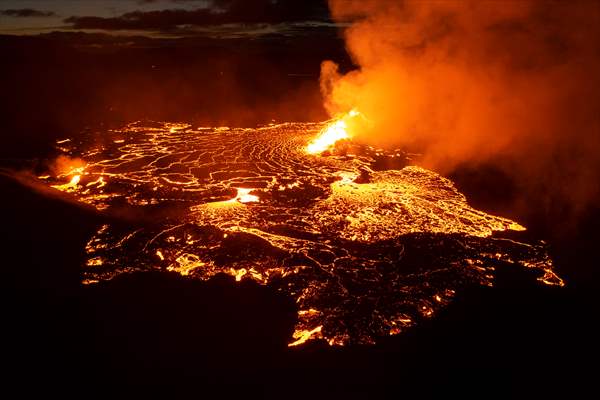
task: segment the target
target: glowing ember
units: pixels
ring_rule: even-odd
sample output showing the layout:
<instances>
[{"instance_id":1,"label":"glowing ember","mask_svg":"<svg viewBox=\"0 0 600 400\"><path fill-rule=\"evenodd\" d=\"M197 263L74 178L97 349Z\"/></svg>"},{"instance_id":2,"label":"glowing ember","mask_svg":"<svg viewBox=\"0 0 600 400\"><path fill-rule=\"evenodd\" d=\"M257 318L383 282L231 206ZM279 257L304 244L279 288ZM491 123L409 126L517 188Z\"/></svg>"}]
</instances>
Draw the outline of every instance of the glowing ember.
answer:
<instances>
[{"instance_id":1,"label":"glowing ember","mask_svg":"<svg viewBox=\"0 0 600 400\"><path fill-rule=\"evenodd\" d=\"M359 112L353 112L327 125L292 123L252 129L228 128L193 128L182 124L133 124L112 133L123 142L99 148L96 139L89 137L89 149L69 150L61 165L42 181L102 210L134 207L142 214L160 208L169 212L157 214L154 223L129 227L124 223L103 225L86 245L87 259L81 282L87 284L110 279L120 274L140 270L173 271L190 278L206 280L224 272L235 281L252 280L270 286L292 298L298 306L297 322L289 346L296 346L320 338L331 345L372 344L383 336L400 334L418 322L431 318L455 296L456 291L468 284L494 285L495 270L511 264L531 270L542 284L563 286L544 245L523 243L494 237L494 232L526 229L514 221L473 209L450 180L417 166L403 166L381 171L374 167L380 158L397 163L399 153L373 149L351 142L359 154L342 157L315 157L310 155L332 147L339 138L349 138L348 128L357 128Z\"/></svg>"},{"instance_id":2,"label":"glowing ember","mask_svg":"<svg viewBox=\"0 0 600 400\"><path fill-rule=\"evenodd\" d=\"M351 119L360 115L359 111L352 110L342 117L333 121L323 130L319 134L316 138L307 145L306 152L310 154L317 154L333 148L336 142L343 139L347 139L351 138L348 127L348 124Z\"/></svg>"}]
</instances>

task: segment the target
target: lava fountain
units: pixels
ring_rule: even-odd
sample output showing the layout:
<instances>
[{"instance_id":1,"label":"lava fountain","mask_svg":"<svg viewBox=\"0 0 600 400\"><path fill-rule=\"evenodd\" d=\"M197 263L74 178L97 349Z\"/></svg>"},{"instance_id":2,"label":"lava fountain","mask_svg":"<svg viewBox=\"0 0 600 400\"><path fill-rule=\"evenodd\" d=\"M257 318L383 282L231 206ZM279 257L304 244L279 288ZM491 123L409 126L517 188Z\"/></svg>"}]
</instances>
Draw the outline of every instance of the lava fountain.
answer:
<instances>
[{"instance_id":1,"label":"lava fountain","mask_svg":"<svg viewBox=\"0 0 600 400\"><path fill-rule=\"evenodd\" d=\"M347 113L329 122L324 128L306 147L306 152L310 154L318 154L333 149L337 142L344 139L350 139L352 136L350 132L350 127L354 121L355 122L358 117L362 117L362 114L355 109L353 109Z\"/></svg>"}]
</instances>

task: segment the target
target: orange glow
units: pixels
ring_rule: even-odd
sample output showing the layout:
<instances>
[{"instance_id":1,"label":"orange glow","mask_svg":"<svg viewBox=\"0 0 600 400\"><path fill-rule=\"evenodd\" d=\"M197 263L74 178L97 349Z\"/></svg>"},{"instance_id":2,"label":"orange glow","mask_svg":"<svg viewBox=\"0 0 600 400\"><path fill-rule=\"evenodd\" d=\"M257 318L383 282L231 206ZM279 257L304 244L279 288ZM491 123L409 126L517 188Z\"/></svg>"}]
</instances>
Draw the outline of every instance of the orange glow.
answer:
<instances>
[{"instance_id":1,"label":"orange glow","mask_svg":"<svg viewBox=\"0 0 600 400\"><path fill-rule=\"evenodd\" d=\"M355 107L368 115L372 122L368 128L354 132L354 138L375 147L408 149L418 153L420 166L447 174L464 165L494 165L536 195L538 190L552 190L569 199L576 209L583 210L582 202L595 204L598 194L598 182L600 138L598 134L598 100L600 96L600 74L598 1L544 2L544 19L555 23L542 23L539 0L514 1L422 1L329 0L332 19L347 26L343 29L346 48L358 68L344 74L332 60L322 62L321 86L326 108L331 116ZM313 152L323 151L332 143L327 143ZM575 175L563 173L565 169L579 171ZM541 189L529 189L534 181Z\"/></svg>"},{"instance_id":2,"label":"orange glow","mask_svg":"<svg viewBox=\"0 0 600 400\"><path fill-rule=\"evenodd\" d=\"M306 152L310 154L317 154L333 148L335 143L343 139L348 139L353 136L349 133L349 121L361 114L354 109L349 112L338 119L334 120L323 129L316 138L315 138L306 146Z\"/></svg>"},{"instance_id":3,"label":"orange glow","mask_svg":"<svg viewBox=\"0 0 600 400\"><path fill-rule=\"evenodd\" d=\"M87 166L86 162L79 158L73 158L65 155L61 155L55 159L50 168L54 175L61 177L69 176L75 174L79 175L83 173Z\"/></svg>"}]
</instances>

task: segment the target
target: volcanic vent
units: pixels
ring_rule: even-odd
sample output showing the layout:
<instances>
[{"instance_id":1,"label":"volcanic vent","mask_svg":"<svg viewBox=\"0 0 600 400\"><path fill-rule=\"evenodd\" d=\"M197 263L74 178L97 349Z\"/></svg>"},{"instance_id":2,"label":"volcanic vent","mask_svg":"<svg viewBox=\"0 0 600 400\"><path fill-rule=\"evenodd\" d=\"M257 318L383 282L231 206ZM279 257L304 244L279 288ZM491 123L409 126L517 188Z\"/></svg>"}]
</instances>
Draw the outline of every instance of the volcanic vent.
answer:
<instances>
[{"instance_id":1,"label":"volcanic vent","mask_svg":"<svg viewBox=\"0 0 600 400\"><path fill-rule=\"evenodd\" d=\"M124 273L141 270L169 270L196 279L208 279L219 273L232 274L237 280L252 279L274 287L292 297L298 305L298 322L290 346L320 337L332 345L375 343L378 337L397 334L447 304L461 287L468 284L493 285L495 269L512 263L535 271L543 283L562 285L562 281L553 273L551 260L542 244L528 244L492 237L496 231L525 229L515 222L473 209L449 180L420 167L410 166L402 153L381 151L346 140L343 151L332 151L334 142L345 137L340 119L327 124L289 123L249 129L225 128L196 128L183 124L157 123L135 123L118 130L91 135L78 141L62 141L61 148L68 156L81 158L85 165L43 178L50 185L100 209L146 216L152 222L105 225L89 240L83 283L90 284ZM333 126L334 134L332 140L321 138ZM381 169L382 164L393 165L395 169Z\"/></svg>"}]
</instances>

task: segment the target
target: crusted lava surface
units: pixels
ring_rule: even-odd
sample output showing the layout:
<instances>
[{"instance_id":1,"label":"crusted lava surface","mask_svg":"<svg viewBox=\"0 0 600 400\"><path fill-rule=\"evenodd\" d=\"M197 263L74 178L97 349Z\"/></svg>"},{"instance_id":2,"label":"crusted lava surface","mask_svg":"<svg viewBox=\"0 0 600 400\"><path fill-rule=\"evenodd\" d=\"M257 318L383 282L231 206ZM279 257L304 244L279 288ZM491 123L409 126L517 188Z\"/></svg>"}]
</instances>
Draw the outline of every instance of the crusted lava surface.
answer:
<instances>
[{"instance_id":1,"label":"crusted lava surface","mask_svg":"<svg viewBox=\"0 0 600 400\"><path fill-rule=\"evenodd\" d=\"M306 153L305 146L323 128L323 124L307 123L274 124L257 128L196 128L186 124L137 122L118 130L88 133L76 140L62 139L57 145L66 160L79 160L71 166L39 176L49 186L68 193L103 212L124 217L122 223L105 223L88 242L82 283L91 285L134 271L174 271L192 279L207 280L223 272L239 280L250 279L273 288L296 301L298 318L289 346L320 338L332 345L370 344L385 336L394 335L432 316L467 285L493 285L497 269L512 265L530 270L542 284L563 285L562 281L553 271L553 264L543 243L526 243L500 237L499 232L525 230L519 223L474 209L449 179L412 164L404 152L380 150L346 140L331 151L316 155Z\"/></svg>"}]
</instances>

